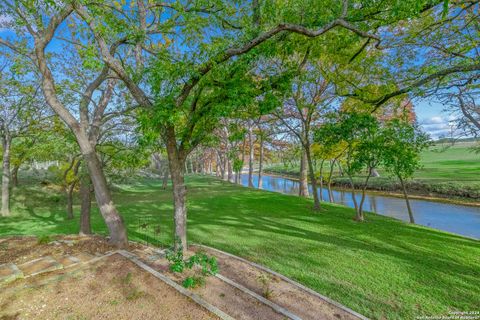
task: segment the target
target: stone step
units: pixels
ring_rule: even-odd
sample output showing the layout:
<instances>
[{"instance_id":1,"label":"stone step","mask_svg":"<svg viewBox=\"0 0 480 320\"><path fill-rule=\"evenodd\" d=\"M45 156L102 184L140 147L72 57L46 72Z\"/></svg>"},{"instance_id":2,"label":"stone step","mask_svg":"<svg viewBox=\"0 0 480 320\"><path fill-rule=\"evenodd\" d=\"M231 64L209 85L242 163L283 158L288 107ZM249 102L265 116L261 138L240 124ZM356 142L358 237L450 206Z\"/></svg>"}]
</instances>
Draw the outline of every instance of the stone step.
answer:
<instances>
[{"instance_id":1,"label":"stone step","mask_svg":"<svg viewBox=\"0 0 480 320\"><path fill-rule=\"evenodd\" d=\"M65 267L69 267L77 264L82 262L80 259L74 256L66 255L68 256L63 256L57 260L57 261Z\"/></svg>"},{"instance_id":2,"label":"stone step","mask_svg":"<svg viewBox=\"0 0 480 320\"><path fill-rule=\"evenodd\" d=\"M63 265L50 256L39 258L20 265L18 267L23 273L25 277L35 276L36 275L56 270L63 269Z\"/></svg>"},{"instance_id":3,"label":"stone step","mask_svg":"<svg viewBox=\"0 0 480 320\"><path fill-rule=\"evenodd\" d=\"M93 260L94 259L103 257L102 253L94 255L87 253L80 253L75 256L70 255L66 255L56 259L50 256L47 256L32 260L17 266L16 264L10 263L0 265L0 284L4 284L15 280L19 278L25 278L61 269L72 267L81 263L85 263Z\"/></svg>"},{"instance_id":4,"label":"stone step","mask_svg":"<svg viewBox=\"0 0 480 320\"><path fill-rule=\"evenodd\" d=\"M0 265L0 284L2 284L10 282L15 280L19 278L23 278L24 276L23 272L14 264L12 263L6 263L8 264L4 264Z\"/></svg>"},{"instance_id":5,"label":"stone step","mask_svg":"<svg viewBox=\"0 0 480 320\"><path fill-rule=\"evenodd\" d=\"M75 259L76 258L82 262L87 262L95 258L97 256L87 253L79 253L75 255Z\"/></svg>"}]
</instances>

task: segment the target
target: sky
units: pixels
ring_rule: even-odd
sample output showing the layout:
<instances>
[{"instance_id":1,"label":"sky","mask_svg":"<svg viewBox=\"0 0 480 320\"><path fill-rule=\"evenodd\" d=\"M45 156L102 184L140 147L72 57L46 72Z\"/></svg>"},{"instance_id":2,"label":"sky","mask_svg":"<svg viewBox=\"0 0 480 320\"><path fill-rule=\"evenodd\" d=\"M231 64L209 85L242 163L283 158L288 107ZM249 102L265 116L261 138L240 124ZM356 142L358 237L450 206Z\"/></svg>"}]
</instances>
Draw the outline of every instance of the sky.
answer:
<instances>
[{"instance_id":1,"label":"sky","mask_svg":"<svg viewBox=\"0 0 480 320\"><path fill-rule=\"evenodd\" d=\"M435 140L443 137L447 137L451 134L453 125L452 120L456 117L450 113L444 105L436 101L429 99L423 99L421 100L414 101L414 106L417 117L417 121L424 131L429 134L431 138Z\"/></svg>"}]
</instances>

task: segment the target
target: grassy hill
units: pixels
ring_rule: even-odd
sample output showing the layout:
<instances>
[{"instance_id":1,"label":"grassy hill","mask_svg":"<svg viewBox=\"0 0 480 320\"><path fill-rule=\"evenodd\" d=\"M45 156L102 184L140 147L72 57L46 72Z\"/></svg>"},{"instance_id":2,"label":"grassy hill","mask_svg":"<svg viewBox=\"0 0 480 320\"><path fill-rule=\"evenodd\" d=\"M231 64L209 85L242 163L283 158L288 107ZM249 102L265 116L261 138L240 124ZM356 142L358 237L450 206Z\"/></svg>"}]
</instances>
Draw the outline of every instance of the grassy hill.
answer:
<instances>
[{"instance_id":1,"label":"grassy hill","mask_svg":"<svg viewBox=\"0 0 480 320\"><path fill-rule=\"evenodd\" d=\"M330 297L371 318L378 319L411 319L421 315L448 315L449 311L479 310L480 289L480 242L416 225L412 225L380 215L368 214L366 223L358 223L352 220L354 210L337 205L324 203L320 214L311 212L312 201L308 199L245 188L208 177L189 177L188 182L188 231L189 241L201 243L221 249L265 265L298 281L321 293ZM141 179L115 188L114 197L128 227L130 239L151 242L166 246L171 243L172 211L171 189L161 191L161 180ZM0 235L26 234L41 235L78 232L78 220L65 220L65 203L63 195L49 188L36 183L22 186L14 191L13 217L0 218ZM98 233L105 233L106 228L96 209L92 216L93 230Z\"/></svg>"}]
</instances>

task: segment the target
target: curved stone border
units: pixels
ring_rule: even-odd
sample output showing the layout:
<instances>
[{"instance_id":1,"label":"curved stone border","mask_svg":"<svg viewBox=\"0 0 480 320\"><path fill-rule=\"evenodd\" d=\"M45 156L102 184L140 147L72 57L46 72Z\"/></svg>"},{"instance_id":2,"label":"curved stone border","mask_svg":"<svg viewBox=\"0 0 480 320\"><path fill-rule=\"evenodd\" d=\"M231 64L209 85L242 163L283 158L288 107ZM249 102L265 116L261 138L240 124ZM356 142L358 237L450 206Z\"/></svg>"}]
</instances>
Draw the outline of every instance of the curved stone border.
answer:
<instances>
[{"instance_id":1,"label":"curved stone border","mask_svg":"<svg viewBox=\"0 0 480 320\"><path fill-rule=\"evenodd\" d=\"M341 309L346 312L351 314L357 317L362 320L368 320L370 319L353 310L343 305L338 302L327 297L289 278L266 267L234 255L215 248L210 247L205 245L192 243L192 245L202 248L208 249L238 260L276 276L289 283L296 286L309 293L316 296L321 299Z\"/></svg>"},{"instance_id":2,"label":"curved stone border","mask_svg":"<svg viewBox=\"0 0 480 320\"><path fill-rule=\"evenodd\" d=\"M197 295L191 292L179 285L175 282L169 278L157 271L147 265L138 259L136 255L124 250L115 251L129 260L134 263L138 266L164 282L175 289L180 293L192 299L192 300L219 317L223 320L236 320L233 318L216 307L208 303Z\"/></svg>"}]
</instances>

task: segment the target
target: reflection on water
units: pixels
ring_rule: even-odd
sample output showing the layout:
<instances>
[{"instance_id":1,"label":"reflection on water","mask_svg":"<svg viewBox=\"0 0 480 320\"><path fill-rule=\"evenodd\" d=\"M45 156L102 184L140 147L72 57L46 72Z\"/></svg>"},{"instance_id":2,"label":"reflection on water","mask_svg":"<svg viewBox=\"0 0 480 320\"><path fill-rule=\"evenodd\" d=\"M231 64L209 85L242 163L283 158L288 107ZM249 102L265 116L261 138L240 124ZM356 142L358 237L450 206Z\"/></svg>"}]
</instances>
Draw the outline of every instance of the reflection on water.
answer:
<instances>
[{"instance_id":1,"label":"reflection on water","mask_svg":"<svg viewBox=\"0 0 480 320\"><path fill-rule=\"evenodd\" d=\"M410 199L410 200L416 223L422 225L459 234L480 239L480 207L451 204L425 200ZM367 194L364 205L364 209L369 211L407 221L409 220L405 200L401 198L372 194ZM265 175L263 178L263 185L262 189L272 191L288 194L298 194L299 188L299 182L285 178ZM350 207L354 207L351 193L339 190L333 190L333 198L335 203L343 204ZM243 174L241 178L241 184L248 187L248 175ZM324 200L328 201L329 198L327 189L322 189L322 195ZM258 186L258 176L254 175L254 185ZM357 200L360 201L361 193L356 193ZM311 193L311 185L308 185Z\"/></svg>"}]
</instances>

